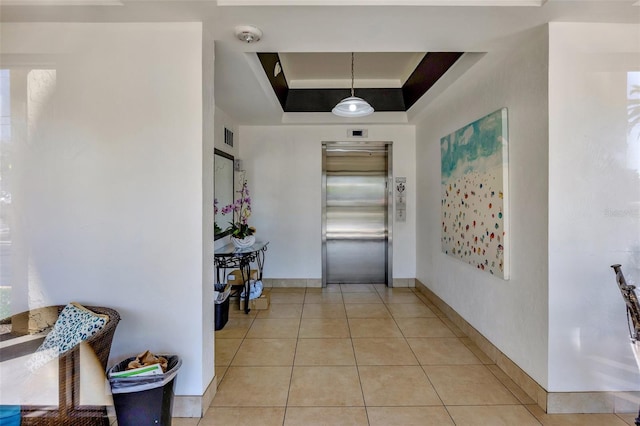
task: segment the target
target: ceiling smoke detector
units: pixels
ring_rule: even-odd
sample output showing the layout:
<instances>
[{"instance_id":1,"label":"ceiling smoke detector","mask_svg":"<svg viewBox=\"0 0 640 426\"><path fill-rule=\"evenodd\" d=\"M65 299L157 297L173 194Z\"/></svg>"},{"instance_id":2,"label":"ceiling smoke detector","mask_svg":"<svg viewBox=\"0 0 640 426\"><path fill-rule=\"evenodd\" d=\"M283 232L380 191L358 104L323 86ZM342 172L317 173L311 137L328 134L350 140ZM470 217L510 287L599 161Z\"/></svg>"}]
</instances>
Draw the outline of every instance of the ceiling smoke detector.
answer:
<instances>
[{"instance_id":1,"label":"ceiling smoke detector","mask_svg":"<svg viewBox=\"0 0 640 426\"><path fill-rule=\"evenodd\" d=\"M261 38L263 34L259 28L252 26L236 26L235 31L236 37L240 40L247 43L253 43L258 42Z\"/></svg>"}]
</instances>

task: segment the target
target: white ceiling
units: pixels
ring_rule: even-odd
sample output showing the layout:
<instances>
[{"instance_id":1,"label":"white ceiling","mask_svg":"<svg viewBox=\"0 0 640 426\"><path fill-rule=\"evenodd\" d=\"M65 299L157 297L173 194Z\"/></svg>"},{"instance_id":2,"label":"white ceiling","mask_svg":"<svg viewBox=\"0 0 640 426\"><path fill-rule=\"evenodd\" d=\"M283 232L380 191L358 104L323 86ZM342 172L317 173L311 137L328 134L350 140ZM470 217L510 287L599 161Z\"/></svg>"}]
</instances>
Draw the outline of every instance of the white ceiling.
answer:
<instances>
[{"instance_id":1,"label":"white ceiling","mask_svg":"<svg viewBox=\"0 0 640 426\"><path fill-rule=\"evenodd\" d=\"M361 79L378 80L406 78L407 66L420 52L437 51L486 52L515 46L534 28L549 22L595 22L640 23L640 7L633 5L637 0L548 0L543 6L378 6L384 4L474 4L480 0L331 0L334 4L346 2L360 6L219 6L213 1L171 0L167 1L121 0L121 5L113 6L119 0L0 0L0 20L4 22L40 21L45 22L157 22L202 21L216 39L215 97L218 106L241 124L317 123L344 123L345 119L334 117L329 113L316 114L294 113L284 114L255 55L256 51L281 53L284 72L293 85L333 84L344 87L350 73L350 52L356 52L356 84ZM416 115L415 108L424 108L424 102L419 102L407 113L376 113L360 121L365 122L398 123L406 122ZM255 25L265 33L261 41L252 45L236 40L234 28L238 25ZM241 1L257 4L277 3L282 4L327 4L322 0L219 0L228 4ZM375 68L371 65L359 67L361 61L368 61L366 53L386 52L385 70ZM474 55L459 61L442 79L451 80L474 62ZM97 2L104 5L55 6L55 2L70 4ZM490 0L492 4L509 4L513 0ZM41 2L38 6L16 5L22 2ZM330 53L344 53L336 56L323 56ZM308 53L322 53L316 58Z\"/></svg>"}]
</instances>

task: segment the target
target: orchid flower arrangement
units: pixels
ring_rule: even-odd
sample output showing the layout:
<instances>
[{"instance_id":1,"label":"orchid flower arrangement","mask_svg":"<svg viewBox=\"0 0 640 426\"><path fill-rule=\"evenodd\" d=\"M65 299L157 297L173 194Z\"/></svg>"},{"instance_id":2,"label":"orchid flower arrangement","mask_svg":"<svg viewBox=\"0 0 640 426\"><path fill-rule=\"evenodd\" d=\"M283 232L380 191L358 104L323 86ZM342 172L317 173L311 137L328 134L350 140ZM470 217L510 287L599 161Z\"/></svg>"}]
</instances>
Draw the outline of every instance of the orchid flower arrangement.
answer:
<instances>
[{"instance_id":1,"label":"orchid flower arrangement","mask_svg":"<svg viewBox=\"0 0 640 426\"><path fill-rule=\"evenodd\" d=\"M214 219L218 212L219 212L218 205L218 199L216 198L214 198ZM215 219L214 220L214 234L218 234L223 231L222 230L215 221Z\"/></svg>"},{"instance_id":2,"label":"orchid flower arrangement","mask_svg":"<svg viewBox=\"0 0 640 426\"><path fill-rule=\"evenodd\" d=\"M251 200L246 179L243 178L243 183L241 189L237 191L238 197L233 204L230 204L222 208L221 213L224 215L233 214L233 222L230 222L230 227L226 230L231 231L231 236L235 238L241 239L254 234L256 230L248 225L248 219L251 215Z\"/></svg>"}]
</instances>

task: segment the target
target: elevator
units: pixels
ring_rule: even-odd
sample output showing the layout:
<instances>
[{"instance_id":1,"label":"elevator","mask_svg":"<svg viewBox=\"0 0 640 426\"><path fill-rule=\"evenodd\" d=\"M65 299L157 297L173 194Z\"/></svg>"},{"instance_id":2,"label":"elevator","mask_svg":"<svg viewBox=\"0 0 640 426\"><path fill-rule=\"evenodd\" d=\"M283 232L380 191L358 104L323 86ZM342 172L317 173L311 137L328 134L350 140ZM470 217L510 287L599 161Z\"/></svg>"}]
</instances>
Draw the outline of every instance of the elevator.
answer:
<instances>
[{"instance_id":1,"label":"elevator","mask_svg":"<svg viewBox=\"0 0 640 426\"><path fill-rule=\"evenodd\" d=\"M323 286L330 284L358 284L367 283L392 285L392 235L390 223L392 204L390 185L392 173L392 160L391 143L379 142L348 143L336 142L324 142L322 148L322 272Z\"/></svg>"}]
</instances>

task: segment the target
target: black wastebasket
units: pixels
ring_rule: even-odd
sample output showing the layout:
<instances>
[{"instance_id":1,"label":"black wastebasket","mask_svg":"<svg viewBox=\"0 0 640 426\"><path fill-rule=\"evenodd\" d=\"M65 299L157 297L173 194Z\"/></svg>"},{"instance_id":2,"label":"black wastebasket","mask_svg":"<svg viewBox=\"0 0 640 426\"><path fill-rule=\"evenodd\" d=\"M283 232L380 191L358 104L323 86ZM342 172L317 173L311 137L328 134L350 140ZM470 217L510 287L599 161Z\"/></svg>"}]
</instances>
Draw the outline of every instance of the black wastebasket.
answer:
<instances>
[{"instance_id":1,"label":"black wastebasket","mask_svg":"<svg viewBox=\"0 0 640 426\"><path fill-rule=\"evenodd\" d=\"M135 357L129 358L112 367L108 372L118 424L118 426L139 426L150 425L171 426L172 406L174 391L174 381L182 362L177 355L161 355L168 360L167 372L160 375L123 377L111 377L111 372L118 372L126 370L127 366Z\"/></svg>"},{"instance_id":2,"label":"black wastebasket","mask_svg":"<svg viewBox=\"0 0 640 426\"><path fill-rule=\"evenodd\" d=\"M217 331L222 329L226 324L228 320L229 312L229 302L230 287L226 284L214 284L215 291L219 292L218 298L214 301L215 305L214 318L214 330Z\"/></svg>"}]
</instances>

